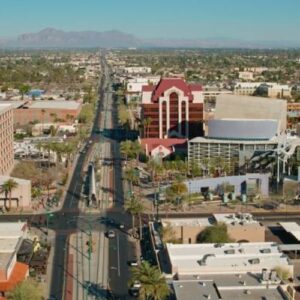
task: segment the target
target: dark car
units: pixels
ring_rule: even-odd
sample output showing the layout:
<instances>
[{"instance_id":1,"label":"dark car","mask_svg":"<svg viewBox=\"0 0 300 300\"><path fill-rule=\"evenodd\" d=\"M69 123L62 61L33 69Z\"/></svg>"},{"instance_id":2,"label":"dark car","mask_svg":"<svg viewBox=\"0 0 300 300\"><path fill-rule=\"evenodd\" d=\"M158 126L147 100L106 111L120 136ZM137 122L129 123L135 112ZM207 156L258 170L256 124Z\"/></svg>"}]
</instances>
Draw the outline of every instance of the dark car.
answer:
<instances>
[{"instance_id":1,"label":"dark car","mask_svg":"<svg viewBox=\"0 0 300 300\"><path fill-rule=\"evenodd\" d=\"M138 266L138 264L137 260L130 260L127 262L129 266Z\"/></svg>"},{"instance_id":2,"label":"dark car","mask_svg":"<svg viewBox=\"0 0 300 300\"><path fill-rule=\"evenodd\" d=\"M140 291L140 289L136 287L133 287L129 288L129 294L134 297L139 297Z\"/></svg>"}]
</instances>

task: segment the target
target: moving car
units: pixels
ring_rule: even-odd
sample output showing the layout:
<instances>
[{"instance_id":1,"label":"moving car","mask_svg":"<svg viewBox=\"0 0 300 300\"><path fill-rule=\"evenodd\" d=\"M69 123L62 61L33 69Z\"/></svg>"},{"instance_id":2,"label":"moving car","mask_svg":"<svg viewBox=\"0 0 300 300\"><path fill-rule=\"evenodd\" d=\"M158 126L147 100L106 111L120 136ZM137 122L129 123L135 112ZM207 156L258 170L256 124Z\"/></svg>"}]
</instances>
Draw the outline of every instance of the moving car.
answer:
<instances>
[{"instance_id":1,"label":"moving car","mask_svg":"<svg viewBox=\"0 0 300 300\"><path fill-rule=\"evenodd\" d=\"M112 230L110 230L106 232L106 237L109 238L115 238L116 235L114 231Z\"/></svg>"}]
</instances>

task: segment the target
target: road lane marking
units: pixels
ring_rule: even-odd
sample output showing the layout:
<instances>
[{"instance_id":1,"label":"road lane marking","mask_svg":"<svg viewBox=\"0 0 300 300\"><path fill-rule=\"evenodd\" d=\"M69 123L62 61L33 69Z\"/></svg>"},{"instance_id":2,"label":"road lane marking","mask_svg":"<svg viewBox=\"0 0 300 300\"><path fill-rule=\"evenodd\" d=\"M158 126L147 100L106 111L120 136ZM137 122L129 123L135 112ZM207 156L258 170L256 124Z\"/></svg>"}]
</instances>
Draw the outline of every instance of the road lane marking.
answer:
<instances>
[{"instance_id":1,"label":"road lane marking","mask_svg":"<svg viewBox=\"0 0 300 300\"><path fill-rule=\"evenodd\" d=\"M119 234L117 234L117 247L118 261L118 275L120 278L120 254L119 239Z\"/></svg>"}]
</instances>

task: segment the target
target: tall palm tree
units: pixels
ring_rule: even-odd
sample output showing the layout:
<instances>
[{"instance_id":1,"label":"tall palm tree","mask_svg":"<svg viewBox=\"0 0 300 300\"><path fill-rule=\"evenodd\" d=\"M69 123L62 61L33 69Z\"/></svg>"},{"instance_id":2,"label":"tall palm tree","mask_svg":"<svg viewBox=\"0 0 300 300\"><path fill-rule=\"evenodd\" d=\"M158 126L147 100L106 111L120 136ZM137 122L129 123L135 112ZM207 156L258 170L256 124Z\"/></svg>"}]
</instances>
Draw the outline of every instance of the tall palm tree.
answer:
<instances>
[{"instance_id":1,"label":"tall palm tree","mask_svg":"<svg viewBox=\"0 0 300 300\"><path fill-rule=\"evenodd\" d=\"M126 211L131 214L132 218L132 229L134 228L135 220L135 216L139 216L140 237L141 239L142 237L141 218L140 216L143 211L144 211L144 207L141 201L133 196L131 197L125 201L125 205L124 206Z\"/></svg>"},{"instance_id":2,"label":"tall palm tree","mask_svg":"<svg viewBox=\"0 0 300 300\"><path fill-rule=\"evenodd\" d=\"M11 178L4 182L1 188L2 193L6 194L5 195L6 200L7 198L8 196L9 202L9 209L11 209L12 192L18 185L18 183L13 179ZM5 205L6 207L6 202Z\"/></svg>"},{"instance_id":3,"label":"tall palm tree","mask_svg":"<svg viewBox=\"0 0 300 300\"><path fill-rule=\"evenodd\" d=\"M145 134L145 137L148 138L149 136L149 129L152 122L152 120L149 116L148 118L146 118L143 122Z\"/></svg>"},{"instance_id":4,"label":"tall palm tree","mask_svg":"<svg viewBox=\"0 0 300 300\"><path fill-rule=\"evenodd\" d=\"M143 261L139 267L132 269L132 282L137 281L141 283L140 293L144 300L149 300L147 299L162 300L167 299L170 293L170 289L165 279L158 268L155 266L151 266L148 261Z\"/></svg>"}]
</instances>

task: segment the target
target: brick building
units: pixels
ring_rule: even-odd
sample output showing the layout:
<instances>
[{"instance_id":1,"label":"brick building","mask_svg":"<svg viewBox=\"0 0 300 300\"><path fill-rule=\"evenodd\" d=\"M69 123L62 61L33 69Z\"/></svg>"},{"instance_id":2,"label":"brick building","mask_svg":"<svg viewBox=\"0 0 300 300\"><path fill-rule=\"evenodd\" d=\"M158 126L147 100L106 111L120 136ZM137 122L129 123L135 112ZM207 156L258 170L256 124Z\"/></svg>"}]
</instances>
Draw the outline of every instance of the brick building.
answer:
<instances>
[{"instance_id":1,"label":"brick building","mask_svg":"<svg viewBox=\"0 0 300 300\"><path fill-rule=\"evenodd\" d=\"M13 167L14 163L13 140L13 111L12 107L8 104L0 104L0 175L5 175L9 174Z\"/></svg>"},{"instance_id":2,"label":"brick building","mask_svg":"<svg viewBox=\"0 0 300 300\"><path fill-rule=\"evenodd\" d=\"M183 79L175 78L164 78L166 79L161 79L157 85L152 85L144 86L142 92L142 119L144 120L148 119L152 122L145 122L144 129L144 138L158 138L162 139L175 137L180 138L188 138L202 135L203 131L203 94L201 85L195 85L187 84Z\"/></svg>"},{"instance_id":3,"label":"brick building","mask_svg":"<svg viewBox=\"0 0 300 300\"><path fill-rule=\"evenodd\" d=\"M81 110L82 104L76 101L54 100L43 100L41 101L5 101L10 103L13 107L13 113L14 125L16 128L27 124L35 122L40 123L51 123L55 122L64 123L73 123L78 116Z\"/></svg>"}]
</instances>

